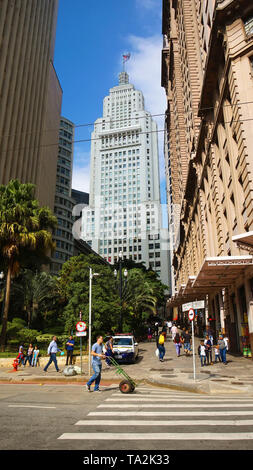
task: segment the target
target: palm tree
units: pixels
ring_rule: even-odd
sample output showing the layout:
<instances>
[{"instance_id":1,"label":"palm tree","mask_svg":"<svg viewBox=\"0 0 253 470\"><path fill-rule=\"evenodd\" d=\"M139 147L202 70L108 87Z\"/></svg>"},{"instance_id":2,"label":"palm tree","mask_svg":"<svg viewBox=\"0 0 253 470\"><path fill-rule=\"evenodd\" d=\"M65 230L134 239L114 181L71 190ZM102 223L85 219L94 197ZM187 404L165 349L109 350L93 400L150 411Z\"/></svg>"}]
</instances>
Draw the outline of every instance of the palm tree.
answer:
<instances>
[{"instance_id":1,"label":"palm tree","mask_svg":"<svg viewBox=\"0 0 253 470\"><path fill-rule=\"evenodd\" d=\"M20 270L22 257L29 256L29 253L36 252L39 254L46 254L55 247L52 238L52 233L48 230L54 228L58 220L54 217L49 208L45 207L40 208L38 202L34 197L35 186L32 184L23 184L16 180L11 180L7 186L1 185L0 188L0 252L4 260L5 268L7 272L5 296L5 303L0 340L1 350L5 350L6 333L10 299L11 279L16 277Z\"/></svg>"}]
</instances>

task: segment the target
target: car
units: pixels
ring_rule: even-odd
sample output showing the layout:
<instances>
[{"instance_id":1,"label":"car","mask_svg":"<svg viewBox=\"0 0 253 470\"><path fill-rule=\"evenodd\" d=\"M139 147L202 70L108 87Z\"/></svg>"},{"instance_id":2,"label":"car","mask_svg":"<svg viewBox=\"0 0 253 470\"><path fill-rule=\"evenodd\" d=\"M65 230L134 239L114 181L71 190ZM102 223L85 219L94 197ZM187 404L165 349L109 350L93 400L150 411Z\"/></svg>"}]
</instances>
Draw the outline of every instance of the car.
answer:
<instances>
[{"instance_id":1,"label":"car","mask_svg":"<svg viewBox=\"0 0 253 470\"><path fill-rule=\"evenodd\" d=\"M135 339L133 335L129 334L119 334L114 336L113 337L113 343L114 357L117 362L130 362L134 363L138 357L139 349L138 344Z\"/></svg>"}]
</instances>

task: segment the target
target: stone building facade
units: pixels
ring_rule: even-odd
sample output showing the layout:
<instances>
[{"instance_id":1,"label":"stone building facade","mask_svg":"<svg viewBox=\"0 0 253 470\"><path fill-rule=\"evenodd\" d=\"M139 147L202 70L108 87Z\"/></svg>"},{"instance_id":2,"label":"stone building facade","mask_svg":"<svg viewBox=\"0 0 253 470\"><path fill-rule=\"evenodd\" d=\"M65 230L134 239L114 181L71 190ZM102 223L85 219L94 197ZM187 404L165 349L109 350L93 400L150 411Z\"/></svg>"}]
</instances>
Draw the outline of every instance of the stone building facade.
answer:
<instances>
[{"instance_id":1,"label":"stone building facade","mask_svg":"<svg viewBox=\"0 0 253 470\"><path fill-rule=\"evenodd\" d=\"M243 351L245 345L253 347L253 253L251 233L253 229L253 195L252 191L253 161L253 3L242 0L177 0L163 0L163 34L166 42L162 54L162 82L168 98L167 127L171 173L173 173L177 160L181 169L174 177L177 181L172 190L172 196L179 206L178 231L180 240L174 246L173 262L175 281L175 292L168 304L168 308L177 308L180 314L182 304L196 300L205 300L206 315L205 322L213 327L214 333L225 332L230 336L231 350L235 352Z\"/></svg>"}]
</instances>

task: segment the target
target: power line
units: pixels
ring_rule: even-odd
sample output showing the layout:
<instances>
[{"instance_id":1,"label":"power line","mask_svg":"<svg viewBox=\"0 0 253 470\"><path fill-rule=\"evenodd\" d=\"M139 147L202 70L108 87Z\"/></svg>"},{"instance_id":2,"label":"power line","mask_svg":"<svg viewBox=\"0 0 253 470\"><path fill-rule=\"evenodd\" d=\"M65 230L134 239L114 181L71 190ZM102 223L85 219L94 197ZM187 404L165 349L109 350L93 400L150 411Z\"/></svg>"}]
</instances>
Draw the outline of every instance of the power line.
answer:
<instances>
[{"instance_id":1,"label":"power line","mask_svg":"<svg viewBox=\"0 0 253 470\"><path fill-rule=\"evenodd\" d=\"M40 148L56 146L60 146L63 145L58 142L57 143L45 144L40 145L30 148L32 147L26 147L13 149L9 149L4 151L0 151L0 155L4 153L21 151L24 150L34 150ZM164 129L160 129L153 131L148 131L138 132L138 135L157 133L163 132L167 132L178 131L179 127L177 128ZM102 140L106 136L103 136L99 137L86 139L74 140L68 143L74 144L77 143L85 143L89 142ZM253 118L245 118L247 119L237 120L233 120L233 123L241 122L253 121ZM120 131L120 133L125 134L132 131L127 129L123 131ZM230 121L226 121L222 124L231 124L231 120ZM105 147L103 150L105 151L110 150L110 147ZM138 142L133 142L128 145L138 144ZM200 128L201 124L195 126L195 128ZM117 145L117 147L121 147L124 145ZM115 130L115 133L119 132L119 130ZM208 124L207 122L206 125Z\"/></svg>"},{"instance_id":2,"label":"power line","mask_svg":"<svg viewBox=\"0 0 253 470\"><path fill-rule=\"evenodd\" d=\"M140 119L145 119L155 117L167 116L169 114L165 111L164 113L152 114L147 115L143 116L123 117L118 119L112 120L105 120L100 123L97 123L97 125L112 124L122 122L130 121ZM33 135L37 135L51 132L60 131L60 127L52 129L47 129L42 131L28 132L20 132L12 134L2 134L0 137L5 138L14 137L18 135L20 137L25 135L29 136ZM223 105L223 107L241 106L242 105L253 104L253 101L246 101L248 102L234 103ZM91 127L95 125L95 121L91 123L82 123L77 125L73 124L74 129L85 127ZM211 110L215 107L208 107L204 108L199 108L199 112L207 110ZM99 118L100 119L104 119L103 117ZM114 130L110 129L112 131Z\"/></svg>"}]
</instances>

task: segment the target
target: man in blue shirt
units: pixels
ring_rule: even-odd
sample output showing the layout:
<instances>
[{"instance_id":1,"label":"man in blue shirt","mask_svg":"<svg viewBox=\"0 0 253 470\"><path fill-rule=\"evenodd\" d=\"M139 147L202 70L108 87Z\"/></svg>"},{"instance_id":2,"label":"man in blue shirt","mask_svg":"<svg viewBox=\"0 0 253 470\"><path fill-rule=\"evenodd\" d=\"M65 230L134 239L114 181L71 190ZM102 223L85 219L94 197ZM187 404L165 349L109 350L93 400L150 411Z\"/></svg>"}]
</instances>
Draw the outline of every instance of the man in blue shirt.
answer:
<instances>
[{"instance_id":1,"label":"man in blue shirt","mask_svg":"<svg viewBox=\"0 0 253 470\"><path fill-rule=\"evenodd\" d=\"M102 335L97 337L97 342L93 344L91 353L92 357L92 366L94 373L93 375L87 383L86 386L87 390L90 391L91 384L95 381L94 391L100 392L99 391L99 385L101 380L102 360L106 357L103 353L103 339Z\"/></svg>"},{"instance_id":2,"label":"man in blue shirt","mask_svg":"<svg viewBox=\"0 0 253 470\"><path fill-rule=\"evenodd\" d=\"M70 359L70 365L72 365L73 352L74 348L74 344L73 336L70 336L69 339L66 344L67 356L66 365L67 367L68 363L69 357Z\"/></svg>"},{"instance_id":3,"label":"man in blue shirt","mask_svg":"<svg viewBox=\"0 0 253 470\"><path fill-rule=\"evenodd\" d=\"M45 368L44 367L44 372L47 372L47 370L49 366L52 362L54 362L57 372L60 372L57 362L56 355L57 352L63 352L58 348L57 343L57 337L55 336L53 336L52 340L48 348L48 354L50 357L49 361Z\"/></svg>"}]
</instances>

